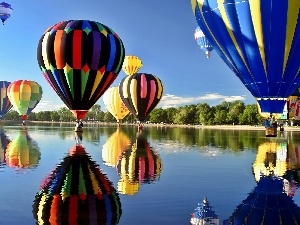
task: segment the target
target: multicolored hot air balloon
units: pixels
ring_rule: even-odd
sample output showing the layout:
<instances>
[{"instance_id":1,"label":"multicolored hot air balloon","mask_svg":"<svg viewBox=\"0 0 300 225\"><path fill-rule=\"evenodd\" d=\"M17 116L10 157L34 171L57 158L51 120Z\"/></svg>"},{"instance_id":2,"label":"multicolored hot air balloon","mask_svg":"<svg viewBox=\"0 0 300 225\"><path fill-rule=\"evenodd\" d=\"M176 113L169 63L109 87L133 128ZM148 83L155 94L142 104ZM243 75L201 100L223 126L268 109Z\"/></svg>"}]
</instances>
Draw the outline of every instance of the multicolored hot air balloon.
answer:
<instances>
[{"instance_id":1,"label":"multicolored hot air balloon","mask_svg":"<svg viewBox=\"0 0 300 225\"><path fill-rule=\"evenodd\" d=\"M76 145L70 149L70 153L54 170L44 181L41 186L39 191L36 195L33 206L33 214L38 224L53 224L76 225L104 225L102 224L113 225L118 224L122 213L120 198L117 192L110 181L102 172L94 161L87 154L82 145Z\"/></svg>"},{"instance_id":2,"label":"multicolored hot air balloon","mask_svg":"<svg viewBox=\"0 0 300 225\"><path fill-rule=\"evenodd\" d=\"M197 27L194 33L194 37L200 47L203 51L205 51L207 59L208 58L210 58L210 53L213 49L213 47L205 36L202 31L199 27Z\"/></svg>"},{"instance_id":3,"label":"multicolored hot air balloon","mask_svg":"<svg viewBox=\"0 0 300 225\"><path fill-rule=\"evenodd\" d=\"M8 87L7 93L10 101L14 108L19 114L20 115L22 120L26 120L28 116L40 101L42 97L43 92L41 87L37 82L28 80L19 80L12 82Z\"/></svg>"},{"instance_id":4,"label":"multicolored hot air balloon","mask_svg":"<svg viewBox=\"0 0 300 225\"><path fill-rule=\"evenodd\" d=\"M143 66L142 62L140 58L134 55L127 55L126 57L125 55L124 61L122 66L122 70L123 70L125 74L130 75L132 75L138 72L141 67Z\"/></svg>"},{"instance_id":5,"label":"multicolored hot air balloon","mask_svg":"<svg viewBox=\"0 0 300 225\"><path fill-rule=\"evenodd\" d=\"M121 81L119 85L119 93L121 98L123 102L132 114L141 122L145 120L149 113L154 109L161 99L163 95L163 85L160 79L152 74L142 73L136 73L136 74L129 76L124 77Z\"/></svg>"},{"instance_id":6,"label":"multicolored hot air balloon","mask_svg":"<svg viewBox=\"0 0 300 225\"><path fill-rule=\"evenodd\" d=\"M100 23L86 20L71 20L58 23L47 29L40 39L37 50L37 60L43 75L53 89L75 116L77 120L83 119L88 111L104 93L114 81L122 67L125 52L123 44L118 35L110 28Z\"/></svg>"},{"instance_id":7,"label":"multicolored hot air balloon","mask_svg":"<svg viewBox=\"0 0 300 225\"><path fill-rule=\"evenodd\" d=\"M29 169L36 168L38 165L41 158L41 155L40 150L35 141L32 140L28 134L26 130L21 130L16 138L11 141L8 145L5 153L6 165L13 168L22 169Z\"/></svg>"},{"instance_id":8,"label":"multicolored hot air balloon","mask_svg":"<svg viewBox=\"0 0 300 225\"><path fill-rule=\"evenodd\" d=\"M130 140L125 133L120 130L119 126L116 131L111 135L109 137L105 143L102 148L102 159L105 165L112 167L116 166L118 161L121 156L123 151L127 149L130 146L131 142Z\"/></svg>"},{"instance_id":9,"label":"multicolored hot air balloon","mask_svg":"<svg viewBox=\"0 0 300 225\"><path fill-rule=\"evenodd\" d=\"M162 170L162 163L160 157L153 151L148 142L145 135L139 132L137 136L136 141L132 146L123 151L122 155L119 159L117 166L117 170L121 178L118 184L118 190L123 194L129 194L126 192L121 191L127 191L130 193L135 193L138 189L139 184L146 183L152 183L159 178ZM128 187L134 188L132 190L128 188Z\"/></svg>"},{"instance_id":10,"label":"multicolored hot air balloon","mask_svg":"<svg viewBox=\"0 0 300 225\"><path fill-rule=\"evenodd\" d=\"M296 89L300 84L300 44L299 40L300 28L300 16L299 12L300 4L299 0L290 0L286 1L268 0L239 1L235 0L224 1L214 0L191 0L192 8L198 24L200 28L223 60L258 101L260 105L262 112L275 113L282 113L286 100Z\"/></svg>"},{"instance_id":11,"label":"multicolored hot air balloon","mask_svg":"<svg viewBox=\"0 0 300 225\"><path fill-rule=\"evenodd\" d=\"M118 123L127 115L129 114L129 111L123 102L119 94L119 92L118 87L110 87L103 95L103 100L104 104L109 112L114 116Z\"/></svg>"},{"instance_id":12,"label":"multicolored hot air balloon","mask_svg":"<svg viewBox=\"0 0 300 225\"><path fill-rule=\"evenodd\" d=\"M12 107L12 105L8 97L7 91L8 87L11 83L6 81L0 81L0 120Z\"/></svg>"},{"instance_id":13,"label":"multicolored hot air balloon","mask_svg":"<svg viewBox=\"0 0 300 225\"><path fill-rule=\"evenodd\" d=\"M9 18L13 11L13 10L10 4L3 2L1 3L0 4L0 18L4 26L4 22Z\"/></svg>"}]
</instances>

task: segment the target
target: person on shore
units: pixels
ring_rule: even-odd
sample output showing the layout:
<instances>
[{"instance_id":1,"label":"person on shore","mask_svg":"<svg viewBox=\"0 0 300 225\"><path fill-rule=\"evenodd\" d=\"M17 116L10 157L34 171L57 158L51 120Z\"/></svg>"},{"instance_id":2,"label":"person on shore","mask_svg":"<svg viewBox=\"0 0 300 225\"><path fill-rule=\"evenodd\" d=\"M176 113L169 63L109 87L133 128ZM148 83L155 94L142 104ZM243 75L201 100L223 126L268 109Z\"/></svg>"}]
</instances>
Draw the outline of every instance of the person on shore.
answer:
<instances>
[{"instance_id":1,"label":"person on shore","mask_svg":"<svg viewBox=\"0 0 300 225\"><path fill-rule=\"evenodd\" d=\"M271 126L270 122L270 118L268 118L264 121L263 126L264 124L265 128L269 128Z\"/></svg>"}]
</instances>

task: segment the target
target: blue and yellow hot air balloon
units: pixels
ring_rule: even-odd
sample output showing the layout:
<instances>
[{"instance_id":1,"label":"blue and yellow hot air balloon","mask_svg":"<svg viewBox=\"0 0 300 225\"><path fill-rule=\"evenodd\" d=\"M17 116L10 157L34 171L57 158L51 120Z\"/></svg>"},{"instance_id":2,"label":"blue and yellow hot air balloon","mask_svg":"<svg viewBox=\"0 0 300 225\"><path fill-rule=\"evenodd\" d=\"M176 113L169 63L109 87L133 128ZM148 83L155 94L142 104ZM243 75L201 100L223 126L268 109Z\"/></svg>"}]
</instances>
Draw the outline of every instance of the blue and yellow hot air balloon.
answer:
<instances>
[{"instance_id":1,"label":"blue and yellow hot air balloon","mask_svg":"<svg viewBox=\"0 0 300 225\"><path fill-rule=\"evenodd\" d=\"M12 107L12 105L8 97L7 91L8 87L10 84L10 82L4 81L0 81L0 120Z\"/></svg>"},{"instance_id":2,"label":"blue and yellow hot air balloon","mask_svg":"<svg viewBox=\"0 0 300 225\"><path fill-rule=\"evenodd\" d=\"M287 98L299 87L300 81L300 44L299 40L300 30L300 16L299 12L300 4L300 0L279 1L275 0L191 0L192 9L198 24L205 36L213 46L220 56L229 67L258 101L262 112L275 113L282 113Z\"/></svg>"},{"instance_id":3,"label":"blue and yellow hot air balloon","mask_svg":"<svg viewBox=\"0 0 300 225\"><path fill-rule=\"evenodd\" d=\"M195 39L202 50L205 51L207 59L208 58L210 58L210 53L213 49L213 47L205 36L202 31L199 27L197 27L194 33L194 35Z\"/></svg>"}]
</instances>

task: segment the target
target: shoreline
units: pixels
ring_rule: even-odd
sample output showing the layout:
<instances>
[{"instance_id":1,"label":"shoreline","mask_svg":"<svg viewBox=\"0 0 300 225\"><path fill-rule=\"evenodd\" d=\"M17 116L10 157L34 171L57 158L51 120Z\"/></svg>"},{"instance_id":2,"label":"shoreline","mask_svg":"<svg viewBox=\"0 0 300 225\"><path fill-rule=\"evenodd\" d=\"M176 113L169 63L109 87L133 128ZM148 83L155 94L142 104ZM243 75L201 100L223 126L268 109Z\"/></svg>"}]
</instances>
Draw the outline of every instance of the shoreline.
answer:
<instances>
[{"instance_id":1,"label":"shoreline","mask_svg":"<svg viewBox=\"0 0 300 225\"><path fill-rule=\"evenodd\" d=\"M232 130L266 130L266 128L262 125L253 126L249 125L189 125L169 124L143 124L144 127L178 127L185 128L206 129L211 129ZM93 125L117 126L117 123L97 122L86 122L88 123L83 123L87 126ZM74 122L65 122L35 121L29 121L27 122L37 124L42 123L49 123L58 124L62 123L67 124L74 124ZM300 126L284 126L284 131L300 131ZM122 122L120 126L137 126L137 124L129 123L127 124ZM279 127L277 129L279 132Z\"/></svg>"}]
</instances>

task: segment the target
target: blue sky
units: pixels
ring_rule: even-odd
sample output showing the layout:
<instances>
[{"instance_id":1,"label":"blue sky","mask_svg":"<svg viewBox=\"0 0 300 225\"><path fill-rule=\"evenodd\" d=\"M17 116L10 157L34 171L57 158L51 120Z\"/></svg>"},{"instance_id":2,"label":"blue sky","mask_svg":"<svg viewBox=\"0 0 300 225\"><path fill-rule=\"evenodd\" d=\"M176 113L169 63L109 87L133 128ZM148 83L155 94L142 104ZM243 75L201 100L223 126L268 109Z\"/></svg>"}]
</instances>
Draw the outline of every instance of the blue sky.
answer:
<instances>
[{"instance_id":1,"label":"blue sky","mask_svg":"<svg viewBox=\"0 0 300 225\"><path fill-rule=\"evenodd\" d=\"M135 55L142 59L143 65L139 72L152 73L161 79L164 85L164 96L157 107L177 107L181 105L196 104L203 102L213 105L219 104L223 101L241 100L247 104L255 103L255 100L250 93L222 60L215 51L212 51L210 60L206 58L205 53L198 45L194 38L194 34L197 24L192 12L190 0L177 0L176 2L169 0L158 1L132 0L115 0L103 1L87 0L83 1L77 0L68 1L56 0L33 0L27 1L11 0L6 2L10 4L14 10L10 18L6 21L4 26L0 25L0 50L1 54L0 65L0 80L12 81L20 79L34 80L41 85L44 93L41 101L33 112L44 110L55 110L65 106L43 77L39 68L36 55L38 41L45 30L52 25L64 20L75 19L83 19L97 21L110 27L120 36L124 44L126 55ZM117 86L125 74L122 70L112 86ZM97 103L101 105L103 111L107 111L101 97Z\"/></svg>"}]
</instances>

